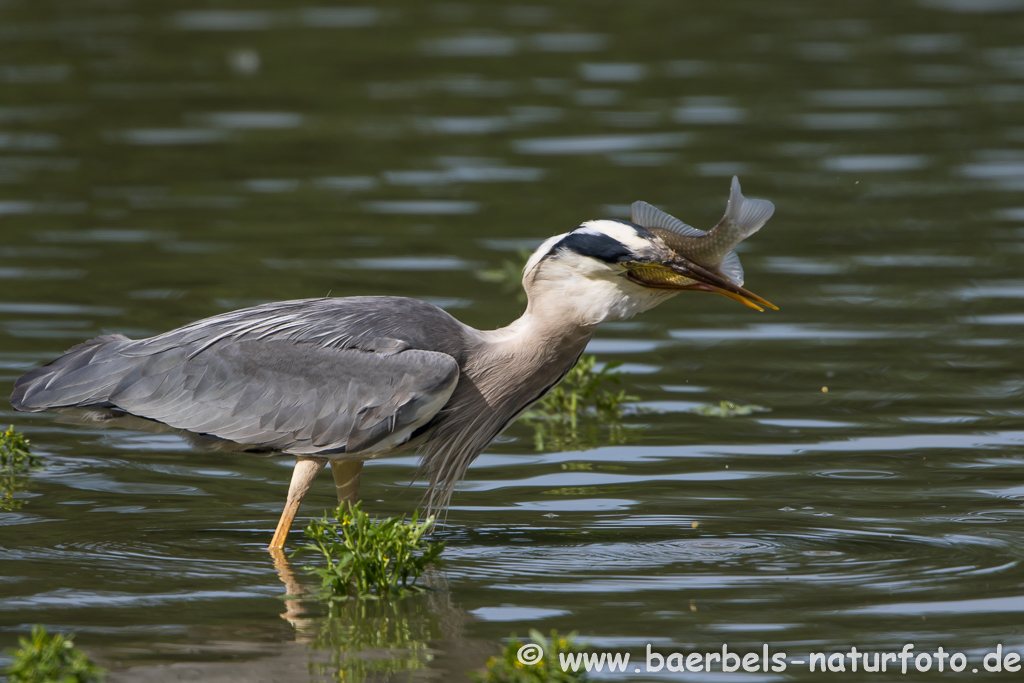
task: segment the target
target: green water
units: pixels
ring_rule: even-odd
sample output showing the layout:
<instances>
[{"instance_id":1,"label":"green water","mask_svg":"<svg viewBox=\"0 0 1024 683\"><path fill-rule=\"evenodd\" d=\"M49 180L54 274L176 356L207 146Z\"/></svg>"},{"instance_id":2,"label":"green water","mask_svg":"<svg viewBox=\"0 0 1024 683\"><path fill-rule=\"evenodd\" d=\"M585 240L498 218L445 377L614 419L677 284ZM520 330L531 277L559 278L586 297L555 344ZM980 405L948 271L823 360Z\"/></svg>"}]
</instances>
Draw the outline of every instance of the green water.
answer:
<instances>
[{"instance_id":1,"label":"green water","mask_svg":"<svg viewBox=\"0 0 1024 683\"><path fill-rule=\"evenodd\" d=\"M634 320L602 326L590 349L602 361L623 361L627 391L641 399L626 422L644 428L640 441L573 452L536 453L531 429L517 424L472 465L442 528L448 565L428 578L437 591L392 607L350 605L328 618L316 603L284 601L285 586L265 549L287 491L290 460L192 451L178 436L87 429L0 406L0 423L25 431L49 466L32 477L22 509L0 515L0 649L38 623L68 633L118 681L303 681L346 673L346 680L464 680L513 632L577 630L597 648L642 657L647 643L664 652L784 650L792 661L814 652L901 650L964 652L975 669L990 649L1023 649L1024 351L1024 2L1005 0L561 2L537 4L386 2L364 7L215 2L8 0L0 5L0 391L6 397L16 377L85 338L110 331L143 337L251 303L326 295L409 295L428 299L478 328L503 326L522 311L517 297L475 275L589 218L622 217L630 201L645 199L705 229L720 217L734 172L749 196L771 198L777 214L741 251L749 287L782 308L762 315L721 297L685 294ZM420 498L413 457L368 463L363 476L364 506L375 514L411 513ZM781 673L603 674L609 680L821 680L796 663ZM688 412L724 399L771 410L724 420ZM334 505L326 477L306 499L300 522Z\"/></svg>"}]
</instances>

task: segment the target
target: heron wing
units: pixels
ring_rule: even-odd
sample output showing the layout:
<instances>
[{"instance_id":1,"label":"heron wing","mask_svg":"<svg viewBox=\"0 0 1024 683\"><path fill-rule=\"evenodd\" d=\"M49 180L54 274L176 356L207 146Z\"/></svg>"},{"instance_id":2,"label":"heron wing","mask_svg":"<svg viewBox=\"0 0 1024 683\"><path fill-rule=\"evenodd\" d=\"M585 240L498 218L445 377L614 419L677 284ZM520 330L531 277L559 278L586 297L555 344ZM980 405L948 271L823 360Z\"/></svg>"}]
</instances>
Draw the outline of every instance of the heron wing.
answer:
<instances>
[{"instance_id":1,"label":"heron wing","mask_svg":"<svg viewBox=\"0 0 1024 683\"><path fill-rule=\"evenodd\" d=\"M339 349L283 340L242 340L213 346L190 358L189 347L180 347L138 359L109 393L109 403L134 415L156 420L177 428L241 443L301 454L370 453L387 450L407 440L416 428L425 424L446 404L458 379L459 369L455 359L444 353L411 349L388 355L356 349Z\"/></svg>"},{"instance_id":2,"label":"heron wing","mask_svg":"<svg viewBox=\"0 0 1024 683\"><path fill-rule=\"evenodd\" d=\"M55 360L18 378L11 399L16 410L36 411L62 407L100 406L117 409L183 429L241 443L297 453L377 452L399 445L443 407L458 381L460 364L470 343L466 327L438 307L419 300L389 297L355 297L277 302L221 314L151 338L134 341L120 335L105 335L79 345Z\"/></svg>"},{"instance_id":3,"label":"heron wing","mask_svg":"<svg viewBox=\"0 0 1024 683\"><path fill-rule=\"evenodd\" d=\"M169 349L187 346L192 357L223 342L281 339L334 348L357 348L387 355L407 349L439 350L455 357L464 349L463 340L466 327L445 311L425 301L400 297L343 297L274 302L220 314L135 343L119 352L127 356L143 356Z\"/></svg>"}]
</instances>

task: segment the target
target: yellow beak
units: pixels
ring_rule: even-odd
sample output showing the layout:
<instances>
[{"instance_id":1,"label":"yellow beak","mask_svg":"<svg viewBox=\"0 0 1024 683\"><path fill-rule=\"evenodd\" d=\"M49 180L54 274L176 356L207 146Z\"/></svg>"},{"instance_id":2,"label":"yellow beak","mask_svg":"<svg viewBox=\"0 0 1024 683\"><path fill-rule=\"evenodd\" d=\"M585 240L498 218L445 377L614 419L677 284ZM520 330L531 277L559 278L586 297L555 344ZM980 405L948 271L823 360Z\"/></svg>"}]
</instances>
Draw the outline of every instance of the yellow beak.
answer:
<instances>
[{"instance_id":1,"label":"yellow beak","mask_svg":"<svg viewBox=\"0 0 1024 683\"><path fill-rule=\"evenodd\" d=\"M727 297L759 311L763 312L765 308L778 309L774 304L734 283L717 273L684 258L677 256L674 260L661 264L642 264L628 270L625 277L638 284L652 288L713 292Z\"/></svg>"}]
</instances>

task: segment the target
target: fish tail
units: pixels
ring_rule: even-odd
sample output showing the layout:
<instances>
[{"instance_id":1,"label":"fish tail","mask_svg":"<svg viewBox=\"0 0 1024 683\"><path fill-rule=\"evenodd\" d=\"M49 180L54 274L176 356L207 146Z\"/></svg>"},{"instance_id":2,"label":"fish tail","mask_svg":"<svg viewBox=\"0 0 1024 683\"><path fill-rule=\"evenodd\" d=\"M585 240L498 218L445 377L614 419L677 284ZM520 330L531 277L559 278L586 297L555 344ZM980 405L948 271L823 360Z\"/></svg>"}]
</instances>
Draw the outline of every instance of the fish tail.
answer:
<instances>
[{"instance_id":1,"label":"fish tail","mask_svg":"<svg viewBox=\"0 0 1024 683\"><path fill-rule=\"evenodd\" d=\"M775 208L771 202L763 199L752 199L743 197L738 179L735 175L732 179L729 201L725 215L719 225L727 228L730 234L735 234L734 238L737 243L748 237L760 229L773 215Z\"/></svg>"}]
</instances>

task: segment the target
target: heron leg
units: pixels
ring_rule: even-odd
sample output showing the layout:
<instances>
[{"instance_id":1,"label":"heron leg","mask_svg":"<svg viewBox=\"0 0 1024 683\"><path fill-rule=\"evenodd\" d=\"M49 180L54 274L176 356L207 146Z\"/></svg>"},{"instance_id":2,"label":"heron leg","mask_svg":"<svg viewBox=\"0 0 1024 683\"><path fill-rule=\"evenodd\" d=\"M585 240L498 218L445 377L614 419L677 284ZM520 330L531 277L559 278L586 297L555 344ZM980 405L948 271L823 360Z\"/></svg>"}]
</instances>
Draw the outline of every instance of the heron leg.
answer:
<instances>
[{"instance_id":1,"label":"heron leg","mask_svg":"<svg viewBox=\"0 0 1024 683\"><path fill-rule=\"evenodd\" d=\"M347 460L343 461L332 461L331 469L336 489L339 506L348 503L353 504L358 500L358 496L363 460Z\"/></svg>"},{"instance_id":2,"label":"heron leg","mask_svg":"<svg viewBox=\"0 0 1024 683\"><path fill-rule=\"evenodd\" d=\"M311 487L313 481L326 465L327 460L323 458L298 457L293 472L286 503L270 545L268 549L272 550L282 548L293 521L296 515L302 500Z\"/></svg>"}]
</instances>

